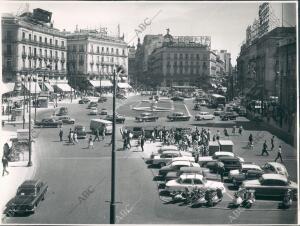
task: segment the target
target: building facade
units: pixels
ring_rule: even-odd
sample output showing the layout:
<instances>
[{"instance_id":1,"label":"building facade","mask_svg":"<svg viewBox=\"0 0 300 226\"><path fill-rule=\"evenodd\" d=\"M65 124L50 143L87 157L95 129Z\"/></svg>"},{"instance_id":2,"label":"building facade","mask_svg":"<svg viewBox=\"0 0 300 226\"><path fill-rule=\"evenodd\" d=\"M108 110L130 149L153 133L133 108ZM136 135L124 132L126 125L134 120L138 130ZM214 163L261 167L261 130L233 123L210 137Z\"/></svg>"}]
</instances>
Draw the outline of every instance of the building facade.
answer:
<instances>
[{"instance_id":1,"label":"building facade","mask_svg":"<svg viewBox=\"0 0 300 226\"><path fill-rule=\"evenodd\" d=\"M164 87L179 86L207 86L210 80L210 76L216 76L216 53L210 50L210 37L203 37L182 36L172 37L168 32L164 37L163 42L161 47L155 49L151 54L148 62L149 70L149 74L147 83L152 84L152 86L160 86ZM197 39L201 41L201 37L203 41L196 42Z\"/></svg>"},{"instance_id":2,"label":"building facade","mask_svg":"<svg viewBox=\"0 0 300 226\"><path fill-rule=\"evenodd\" d=\"M87 85L91 85L94 87L100 87L111 86L111 83L107 81L113 74L114 69L121 64L128 73L128 50L126 42L125 44L124 38L118 37L112 37L107 35L107 32L101 32L94 30L81 30L67 34L68 48L68 64L69 78L73 86L83 89Z\"/></svg>"},{"instance_id":3,"label":"building facade","mask_svg":"<svg viewBox=\"0 0 300 226\"><path fill-rule=\"evenodd\" d=\"M51 13L40 9L35 9L33 13L27 12L19 16L15 16L7 14L2 17L2 68L3 82L13 82L18 81L17 74L26 75L34 73L41 77L46 78L50 81L63 81L67 82L66 78L67 74L66 66L67 56L67 41L63 33L57 29L53 28L53 24L48 21L43 19L38 12L42 12L51 19Z\"/></svg>"}]
</instances>

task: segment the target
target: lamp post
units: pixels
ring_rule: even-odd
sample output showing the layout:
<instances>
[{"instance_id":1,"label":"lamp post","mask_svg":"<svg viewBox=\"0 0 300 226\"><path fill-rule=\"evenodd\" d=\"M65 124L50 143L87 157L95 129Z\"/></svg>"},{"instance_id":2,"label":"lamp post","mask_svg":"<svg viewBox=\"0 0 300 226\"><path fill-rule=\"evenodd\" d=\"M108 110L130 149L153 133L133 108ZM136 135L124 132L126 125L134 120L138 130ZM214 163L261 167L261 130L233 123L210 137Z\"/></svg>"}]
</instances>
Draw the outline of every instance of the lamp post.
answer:
<instances>
[{"instance_id":1,"label":"lamp post","mask_svg":"<svg viewBox=\"0 0 300 226\"><path fill-rule=\"evenodd\" d=\"M34 80L35 78L35 108L34 117L34 121L36 121L36 114L37 108L36 110L37 106L37 97L36 88L38 77L37 75L33 76Z\"/></svg>"},{"instance_id":2,"label":"lamp post","mask_svg":"<svg viewBox=\"0 0 300 226\"><path fill-rule=\"evenodd\" d=\"M29 87L29 156L28 165L27 165L28 167L32 166L32 159L31 161L32 153L32 147L31 132L31 83L32 77L30 74Z\"/></svg>"},{"instance_id":3,"label":"lamp post","mask_svg":"<svg viewBox=\"0 0 300 226\"><path fill-rule=\"evenodd\" d=\"M26 102L25 95L25 76L23 75L21 75L21 80L23 83L24 88L23 89L23 125L22 127L24 130L25 126L25 100Z\"/></svg>"}]
</instances>

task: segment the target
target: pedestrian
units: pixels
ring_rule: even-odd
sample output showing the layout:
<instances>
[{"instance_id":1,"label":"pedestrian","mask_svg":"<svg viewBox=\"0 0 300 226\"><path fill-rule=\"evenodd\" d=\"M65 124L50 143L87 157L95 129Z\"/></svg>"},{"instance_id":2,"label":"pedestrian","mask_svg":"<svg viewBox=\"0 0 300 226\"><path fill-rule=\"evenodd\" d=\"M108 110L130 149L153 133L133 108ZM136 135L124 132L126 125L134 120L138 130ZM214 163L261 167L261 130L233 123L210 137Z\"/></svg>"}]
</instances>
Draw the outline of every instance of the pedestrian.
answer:
<instances>
[{"instance_id":1,"label":"pedestrian","mask_svg":"<svg viewBox=\"0 0 300 226\"><path fill-rule=\"evenodd\" d=\"M242 135L243 127L241 125L239 128L239 134Z\"/></svg>"},{"instance_id":2,"label":"pedestrian","mask_svg":"<svg viewBox=\"0 0 300 226\"><path fill-rule=\"evenodd\" d=\"M63 141L63 129L61 127L59 133L60 141Z\"/></svg>"},{"instance_id":3,"label":"pedestrian","mask_svg":"<svg viewBox=\"0 0 300 226\"><path fill-rule=\"evenodd\" d=\"M212 132L208 129L207 133L207 137L208 141L210 141L211 133Z\"/></svg>"},{"instance_id":4,"label":"pedestrian","mask_svg":"<svg viewBox=\"0 0 300 226\"><path fill-rule=\"evenodd\" d=\"M144 152L144 148L145 138L146 137L142 136L140 138L140 144L142 151L143 152Z\"/></svg>"},{"instance_id":5,"label":"pedestrian","mask_svg":"<svg viewBox=\"0 0 300 226\"><path fill-rule=\"evenodd\" d=\"M253 137L252 132L249 136L249 144L248 145L250 149L253 149Z\"/></svg>"},{"instance_id":6,"label":"pedestrian","mask_svg":"<svg viewBox=\"0 0 300 226\"><path fill-rule=\"evenodd\" d=\"M128 131L127 138L127 144L129 147L130 150L132 146L131 144L131 141L133 137L133 133L130 131ZM144 136L143 134L142 136Z\"/></svg>"},{"instance_id":7,"label":"pedestrian","mask_svg":"<svg viewBox=\"0 0 300 226\"><path fill-rule=\"evenodd\" d=\"M127 136L124 136L123 141L123 150L125 151L128 147L127 143L128 139L127 141Z\"/></svg>"},{"instance_id":8,"label":"pedestrian","mask_svg":"<svg viewBox=\"0 0 300 226\"><path fill-rule=\"evenodd\" d=\"M263 157L264 153L266 153L268 157L269 155L269 154L267 150L267 144L265 139L265 143L264 141L262 152L261 154Z\"/></svg>"},{"instance_id":9,"label":"pedestrian","mask_svg":"<svg viewBox=\"0 0 300 226\"><path fill-rule=\"evenodd\" d=\"M68 137L69 141L69 143L73 142L71 141L72 137L71 138L72 129L70 128Z\"/></svg>"},{"instance_id":10,"label":"pedestrian","mask_svg":"<svg viewBox=\"0 0 300 226\"><path fill-rule=\"evenodd\" d=\"M281 145L279 145L278 152L277 151L277 156L274 161L276 162L279 157L280 159L282 164L283 160L282 159L282 150Z\"/></svg>"},{"instance_id":11,"label":"pedestrian","mask_svg":"<svg viewBox=\"0 0 300 226\"><path fill-rule=\"evenodd\" d=\"M77 132L74 131L73 135L74 133L73 137L74 143L77 144L78 142Z\"/></svg>"},{"instance_id":12,"label":"pedestrian","mask_svg":"<svg viewBox=\"0 0 300 226\"><path fill-rule=\"evenodd\" d=\"M8 160L4 154L2 158L3 171L2 176L4 176L5 172L8 176L9 172L7 170L8 164Z\"/></svg>"},{"instance_id":13,"label":"pedestrian","mask_svg":"<svg viewBox=\"0 0 300 226\"><path fill-rule=\"evenodd\" d=\"M217 134L216 139L219 140L220 138L220 132L221 131L217 130Z\"/></svg>"},{"instance_id":14,"label":"pedestrian","mask_svg":"<svg viewBox=\"0 0 300 226\"><path fill-rule=\"evenodd\" d=\"M101 133L102 137L102 141L105 140L105 136L107 131L108 130L104 127L102 131L102 135Z\"/></svg>"},{"instance_id":15,"label":"pedestrian","mask_svg":"<svg viewBox=\"0 0 300 226\"><path fill-rule=\"evenodd\" d=\"M216 141L216 137L217 136L213 135L213 141Z\"/></svg>"},{"instance_id":16,"label":"pedestrian","mask_svg":"<svg viewBox=\"0 0 300 226\"><path fill-rule=\"evenodd\" d=\"M221 182L225 181L224 180L224 174L225 172L224 163L220 161L218 163L217 161L217 166L218 174L219 174L221 178Z\"/></svg>"},{"instance_id":17,"label":"pedestrian","mask_svg":"<svg viewBox=\"0 0 300 226\"><path fill-rule=\"evenodd\" d=\"M153 130L151 133L151 140L154 144L156 140L155 133Z\"/></svg>"},{"instance_id":18,"label":"pedestrian","mask_svg":"<svg viewBox=\"0 0 300 226\"><path fill-rule=\"evenodd\" d=\"M226 128L224 128L224 134L225 136L229 136L228 132Z\"/></svg>"},{"instance_id":19,"label":"pedestrian","mask_svg":"<svg viewBox=\"0 0 300 226\"><path fill-rule=\"evenodd\" d=\"M271 142L271 149L269 150L273 151L274 147L274 141L275 137L273 136L272 135Z\"/></svg>"},{"instance_id":20,"label":"pedestrian","mask_svg":"<svg viewBox=\"0 0 300 226\"><path fill-rule=\"evenodd\" d=\"M163 133L161 129L158 133L159 135L159 139L161 143L163 139Z\"/></svg>"},{"instance_id":21,"label":"pedestrian","mask_svg":"<svg viewBox=\"0 0 300 226\"><path fill-rule=\"evenodd\" d=\"M96 129L95 133L95 137L93 141L94 143L96 140L96 138L99 142L100 140L99 131L99 127L98 129Z\"/></svg>"},{"instance_id":22,"label":"pedestrian","mask_svg":"<svg viewBox=\"0 0 300 226\"><path fill-rule=\"evenodd\" d=\"M93 148L91 149L95 148L93 146L93 141L92 136L91 134L88 140L88 149Z\"/></svg>"},{"instance_id":23,"label":"pedestrian","mask_svg":"<svg viewBox=\"0 0 300 226\"><path fill-rule=\"evenodd\" d=\"M69 136L70 134L70 143L75 144L74 141L73 137L74 139L74 134L72 130L71 129Z\"/></svg>"}]
</instances>

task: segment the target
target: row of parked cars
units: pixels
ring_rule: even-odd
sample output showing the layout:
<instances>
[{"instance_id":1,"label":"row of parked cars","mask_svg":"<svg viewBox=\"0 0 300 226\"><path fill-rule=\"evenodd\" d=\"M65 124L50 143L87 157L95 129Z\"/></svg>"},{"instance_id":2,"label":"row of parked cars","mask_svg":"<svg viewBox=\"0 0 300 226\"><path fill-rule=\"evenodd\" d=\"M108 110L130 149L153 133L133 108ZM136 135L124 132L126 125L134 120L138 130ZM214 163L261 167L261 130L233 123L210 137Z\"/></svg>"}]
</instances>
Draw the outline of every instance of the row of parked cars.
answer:
<instances>
[{"instance_id":1,"label":"row of parked cars","mask_svg":"<svg viewBox=\"0 0 300 226\"><path fill-rule=\"evenodd\" d=\"M267 162L265 165L261 166L251 162L246 162L242 157L238 156L231 152L225 151L216 152L211 156L199 157L196 163L192 153L188 152L178 151L176 146L167 146L158 150L158 153L152 153L147 163L159 167L159 175L162 179L162 187L164 187L166 191L181 191L189 187L198 188L206 187L209 188L220 188L224 192L226 191L224 184L220 182L220 177L218 173L218 163L221 162L224 164L225 174L227 177L226 182L230 183L235 187L240 187L249 190L254 190L257 197L270 198L282 198L287 190L291 189L295 197L297 193L297 184L289 179L289 175L284 165L276 162Z\"/></svg>"}]
</instances>

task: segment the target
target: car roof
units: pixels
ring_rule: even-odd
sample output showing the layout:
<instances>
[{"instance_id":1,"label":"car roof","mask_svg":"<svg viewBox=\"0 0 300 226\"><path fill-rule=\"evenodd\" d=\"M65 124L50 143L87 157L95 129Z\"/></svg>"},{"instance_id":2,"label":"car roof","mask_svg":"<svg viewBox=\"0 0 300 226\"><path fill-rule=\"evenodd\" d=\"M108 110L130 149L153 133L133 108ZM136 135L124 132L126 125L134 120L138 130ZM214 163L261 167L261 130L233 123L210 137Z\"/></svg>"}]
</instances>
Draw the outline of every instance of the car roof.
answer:
<instances>
[{"instance_id":1,"label":"car roof","mask_svg":"<svg viewBox=\"0 0 300 226\"><path fill-rule=\"evenodd\" d=\"M181 161L176 161L172 162L172 165L183 165L190 164L190 161L186 160L179 160Z\"/></svg>"},{"instance_id":2,"label":"car roof","mask_svg":"<svg viewBox=\"0 0 300 226\"><path fill-rule=\"evenodd\" d=\"M249 164L245 163L247 164L242 164L242 168L244 169L249 168L250 169L254 169L261 170L261 167L255 164Z\"/></svg>"},{"instance_id":3,"label":"car roof","mask_svg":"<svg viewBox=\"0 0 300 226\"><path fill-rule=\"evenodd\" d=\"M286 168L283 164L275 162L268 162L265 164L268 164L276 168L279 168L277 167L282 168L286 169Z\"/></svg>"},{"instance_id":4,"label":"car roof","mask_svg":"<svg viewBox=\"0 0 300 226\"><path fill-rule=\"evenodd\" d=\"M184 173L180 175L180 179L198 179L202 180L203 179L203 175L199 174Z\"/></svg>"},{"instance_id":5,"label":"car roof","mask_svg":"<svg viewBox=\"0 0 300 226\"><path fill-rule=\"evenodd\" d=\"M180 151L178 150L167 150L162 153L164 154L169 154L178 153L179 155Z\"/></svg>"},{"instance_id":6,"label":"car roof","mask_svg":"<svg viewBox=\"0 0 300 226\"><path fill-rule=\"evenodd\" d=\"M287 182L288 180L286 177L286 176L279 174L263 174L262 177L264 180L272 179L275 180L279 180Z\"/></svg>"},{"instance_id":7,"label":"car roof","mask_svg":"<svg viewBox=\"0 0 300 226\"><path fill-rule=\"evenodd\" d=\"M34 186L40 182L41 181L35 180L28 180L24 181L21 185L21 187L32 186Z\"/></svg>"},{"instance_id":8,"label":"car roof","mask_svg":"<svg viewBox=\"0 0 300 226\"><path fill-rule=\"evenodd\" d=\"M219 140L219 144L222 145L234 145L234 143L230 140Z\"/></svg>"},{"instance_id":9,"label":"car roof","mask_svg":"<svg viewBox=\"0 0 300 226\"><path fill-rule=\"evenodd\" d=\"M177 149L176 150L178 149L177 146L173 145L168 145L170 146L164 146L159 149L160 150L164 150L175 149L173 150Z\"/></svg>"},{"instance_id":10,"label":"car roof","mask_svg":"<svg viewBox=\"0 0 300 226\"><path fill-rule=\"evenodd\" d=\"M220 152L215 152L214 155L216 156L220 156L224 155L229 156L234 156L234 153L230 152L222 151L218 151Z\"/></svg>"},{"instance_id":11,"label":"car roof","mask_svg":"<svg viewBox=\"0 0 300 226\"><path fill-rule=\"evenodd\" d=\"M217 159L221 160L240 160L236 157L232 156L222 156Z\"/></svg>"},{"instance_id":12,"label":"car roof","mask_svg":"<svg viewBox=\"0 0 300 226\"><path fill-rule=\"evenodd\" d=\"M202 169L199 167L181 167L180 170L180 172L202 172Z\"/></svg>"}]
</instances>

